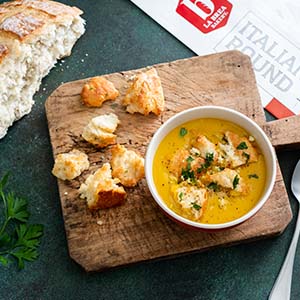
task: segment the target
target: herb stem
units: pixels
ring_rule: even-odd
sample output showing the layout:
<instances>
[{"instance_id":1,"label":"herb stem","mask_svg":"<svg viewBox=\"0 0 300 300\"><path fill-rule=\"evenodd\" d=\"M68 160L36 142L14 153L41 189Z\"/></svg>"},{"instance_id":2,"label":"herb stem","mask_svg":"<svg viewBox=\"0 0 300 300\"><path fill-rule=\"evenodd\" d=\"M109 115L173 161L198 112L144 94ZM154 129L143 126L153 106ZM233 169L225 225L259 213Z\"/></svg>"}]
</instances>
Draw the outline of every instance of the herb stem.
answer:
<instances>
[{"instance_id":1,"label":"herb stem","mask_svg":"<svg viewBox=\"0 0 300 300\"><path fill-rule=\"evenodd\" d=\"M1 236L6 228L7 225L11 218L9 217L8 217L3 224L0 230L0 236Z\"/></svg>"}]
</instances>

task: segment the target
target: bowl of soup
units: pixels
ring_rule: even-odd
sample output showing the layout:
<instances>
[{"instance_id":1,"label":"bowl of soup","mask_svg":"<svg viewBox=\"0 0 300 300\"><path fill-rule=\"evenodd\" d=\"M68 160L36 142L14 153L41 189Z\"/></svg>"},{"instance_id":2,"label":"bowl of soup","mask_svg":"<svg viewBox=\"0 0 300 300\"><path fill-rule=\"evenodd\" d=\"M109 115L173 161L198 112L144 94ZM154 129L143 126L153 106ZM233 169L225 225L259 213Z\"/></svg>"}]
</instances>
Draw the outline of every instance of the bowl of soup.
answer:
<instances>
[{"instance_id":1,"label":"bowl of soup","mask_svg":"<svg viewBox=\"0 0 300 300\"><path fill-rule=\"evenodd\" d=\"M145 161L145 173L148 186L154 199L165 214L173 220L185 226L202 230L219 230L233 227L249 219L261 209L269 197L275 183L276 169L276 156L272 145L263 130L251 119L237 111L223 107L215 106L203 106L189 109L181 112L168 119L155 133L148 146Z\"/></svg>"}]
</instances>

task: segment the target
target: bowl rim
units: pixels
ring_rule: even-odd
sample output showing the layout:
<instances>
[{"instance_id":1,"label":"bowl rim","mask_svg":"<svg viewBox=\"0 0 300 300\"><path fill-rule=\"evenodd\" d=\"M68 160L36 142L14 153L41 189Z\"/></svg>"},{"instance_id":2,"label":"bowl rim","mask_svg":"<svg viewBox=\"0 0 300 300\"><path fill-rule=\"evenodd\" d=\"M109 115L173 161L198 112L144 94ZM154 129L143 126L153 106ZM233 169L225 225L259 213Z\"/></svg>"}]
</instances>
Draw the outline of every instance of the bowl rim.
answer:
<instances>
[{"instance_id":1,"label":"bowl rim","mask_svg":"<svg viewBox=\"0 0 300 300\"><path fill-rule=\"evenodd\" d=\"M265 133L256 122L240 112L233 109L221 106L207 105L203 106L198 106L184 110L172 116L156 131L148 145L145 158L145 175L148 187L154 200L165 213L179 222L194 228L208 230L216 230L230 228L242 223L254 216L263 206L269 198L274 186L276 177L276 156L275 151L269 139ZM170 129L161 137L163 131L168 125L173 123L176 120L184 115L191 113L199 110L203 111L208 110L213 110L221 112L233 114L251 124L262 137L266 144L271 154L270 160L272 168L270 171L270 179L269 183L265 188L264 194L253 208L245 214L238 218L229 222L214 224L201 223L190 220L179 215L169 208L167 205L159 195L155 186L152 174L153 174L152 162L156 153L158 145L169 132L180 125L180 123ZM196 119L195 117L182 122L182 124ZM159 143L155 146L155 142L159 137L160 139ZM206 117L199 117L199 119L203 119ZM206 118L214 118L209 116ZM235 124L236 124L234 121L230 121ZM250 134L249 130L245 129ZM221 117L216 119L222 119ZM238 125L243 128L244 127L237 124ZM223 119L229 121L228 119Z\"/></svg>"}]
</instances>

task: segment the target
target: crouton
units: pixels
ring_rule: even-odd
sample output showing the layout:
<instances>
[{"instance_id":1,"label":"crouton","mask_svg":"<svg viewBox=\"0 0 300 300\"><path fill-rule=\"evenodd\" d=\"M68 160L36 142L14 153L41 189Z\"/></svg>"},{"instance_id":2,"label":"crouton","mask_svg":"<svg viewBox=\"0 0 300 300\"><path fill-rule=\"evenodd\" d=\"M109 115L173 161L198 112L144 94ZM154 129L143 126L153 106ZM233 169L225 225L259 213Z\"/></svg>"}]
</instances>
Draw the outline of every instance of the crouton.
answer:
<instances>
[{"instance_id":1,"label":"crouton","mask_svg":"<svg viewBox=\"0 0 300 300\"><path fill-rule=\"evenodd\" d=\"M186 149L179 149L170 160L170 162L168 168L170 173L178 180L196 179L196 178L204 169L203 167L205 163L205 159L204 159L196 154L195 156L195 151L189 151Z\"/></svg>"},{"instance_id":2,"label":"crouton","mask_svg":"<svg viewBox=\"0 0 300 300\"><path fill-rule=\"evenodd\" d=\"M179 203L186 214L192 216L193 219L198 220L200 219L204 212L207 206L207 190L203 188L197 188L199 187L188 185L190 186L181 186L177 189L176 194L176 198Z\"/></svg>"},{"instance_id":3,"label":"crouton","mask_svg":"<svg viewBox=\"0 0 300 300\"><path fill-rule=\"evenodd\" d=\"M225 168L225 169L219 172L215 173L211 175L208 175L206 179L212 183L214 183L221 187L225 188L226 189L234 190L240 193L245 193L247 192L247 188L243 181L243 180L240 176L237 171L231 169Z\"/></svg>"},{"instance_id":4,"label":"crouton","mask_svg":"<svg viewBox=\"0 0 300 300\"><path fill-rule=\"evenodd\" d=\"M79 191L81 198L86 198L88 207L91 210L95 210L113 207L114 206L120 205L125 202L126 197L126 193L123 187L117 184L121 181L112 178L111 167L109 163L105 163L102 167L97 170L94 174L89 175L85 182L81 184Z\"/></svg>"},{"instance_id":5,"label":"crouton","mask_svg":"<svg viewBox=\"0 0 300 300\"><path fill-rule=\"evenodd\" d=\"M189 151L186 149L179 149L172 157L170 160L170 162L168 168L169 172L177 178L175 179L179 179L181 175L183 168L184 170L187 166L187 160L186 160L189 155Z\"/></svg>"},{"instance_id":6,"label":"crouton","mask_svg":"<svg viewBox=\"0 0 300 300\"><path fill-rule=\"evenodd\" d=\"M120 180L121 184L127 187L131 187L135 186L140 179L144 177L144 158L143 158L133 150L128 150L123 146L118 144L113 146L111 151L112 153L111 161L112 171L112 176L117 178Z\"/></svg>"},{"instance_id":7,"label":"crouton","mask_svg":"<svg viewBox=\"0 0 300 300\"><path fill-rule=\"evenodd\" d=\"M192 146L198 150L201 157L205 159L209 155L213 155L212 159L213 161L217 161L218 157L218 153L217 153L215 144L210 141L207 137L203 135L199 135L192 144Z\"/></svg>"},{"instance_id":8,"label":"crouton","mask_svg":"<svg viewBox=\"0 0 300 300\"><path fill-rule=\"evenodd\" d=\"M226 155L224 160L227 162L227 166L230 167L235 168L248 163L256 162L258 159L258 154L256 149L246 137L240 137L239 135L229 131L226 131L225 136L226 144L219 144L220 149L223 150Z\"/></svg>"},{"instance_id":9,"label":"crouton","mask_svg":"<svg viewBox=\"0 0 300 300\"><path fill-rule=\"evenodd\" d=\"M136 75L132 84L127 91L126 95L123 101L123 105L128 107L125 109L130 113L138 112L144 115L148 115L151 111L158 116L164 109L164 96L160 78L157 73L156 69L153 68L145 72Z\"/></svg>"},{"instance_id":10,"label":"crouton","mask_svg":"<svg viewBox=\"0 0 300 300\"><path fill-rule=\"evenodd\" d=\"M106 115L101 115L92 119L84 129L82 135L83 138L88 142L96 146L97 147L102 148L112 144L116 144L116 135L112 133L115 131L117 127L120 122L118 118L115 114L111 113Z\"/></svg>"},{"instance_id":11,"label":"crouton","mask_svg":"<svg viewBox=\"0 0 300 300\"><path fill-rule=\"evenodd\" d=\"M81 99L83 103L87 106L94 107L100 107L103 103L104 101L109 100L114 100L119 96L119 92L118 91L114 86L115 85L104 77L98 76L90 79L83 87L81 94Z\"/></svg>"},{"instance_id":12,"label":"crouton","mask_svg":"<svg viewBox=\"0 0 300 300\"><path fill-rule=\"evenodd\" d=\"M89 163L88 156L84 153L78 150L74 149L68 153L62 153L58 155L55 159L55 163L53 168L52 170L52 174L58 178L64 180L71 180L79 176L83 171L88 169L89 167Z\"/></svg>"}]
</instances>

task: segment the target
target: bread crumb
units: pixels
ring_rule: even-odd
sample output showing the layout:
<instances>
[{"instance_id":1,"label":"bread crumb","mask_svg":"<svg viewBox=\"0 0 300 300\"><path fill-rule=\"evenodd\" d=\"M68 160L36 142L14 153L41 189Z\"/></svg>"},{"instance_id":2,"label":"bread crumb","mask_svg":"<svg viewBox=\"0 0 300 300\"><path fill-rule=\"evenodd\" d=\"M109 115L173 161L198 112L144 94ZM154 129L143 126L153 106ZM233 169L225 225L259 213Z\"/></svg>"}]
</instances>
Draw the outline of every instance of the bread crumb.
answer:
<instances>
[{"instance_id":1,"label":"bread crumb","mask_svg":"<svg viewBox=\"0 0 300 300\"><path fill-rule=\"evenodd\" d=\"M97 223L99 226L103 225L103 221L99 220L98 219Z\"/></svg>"}]
</instances>

